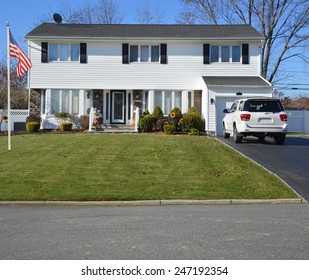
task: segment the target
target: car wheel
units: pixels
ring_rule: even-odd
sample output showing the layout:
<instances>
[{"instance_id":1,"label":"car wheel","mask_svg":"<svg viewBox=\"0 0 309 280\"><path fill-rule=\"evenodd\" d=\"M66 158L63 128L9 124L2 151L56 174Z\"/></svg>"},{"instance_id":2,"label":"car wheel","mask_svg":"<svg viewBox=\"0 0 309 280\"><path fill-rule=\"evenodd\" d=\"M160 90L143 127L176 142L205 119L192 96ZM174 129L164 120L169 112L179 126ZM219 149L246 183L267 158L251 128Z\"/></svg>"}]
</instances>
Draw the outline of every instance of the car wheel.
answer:
<instances>
[{"instance_id":1,"label":"car wheel","mask_svg":"<svg viewBox=\"0 0 309 280\"><path fill-rule=\"evenodd\" d=\"M236 126L237 125L234 125L233 130L233 138L235 143L241 143L243 138L243 137L242 135L238 133Z\"/></svg>"},{"instance_id":2,"label":"car wheel","mask_svg":"<svg viewBox=\"0 0 309 280\"><path fill-rule=\"evenodd\" d=\"M281 134L283 135L278 135L274 136L275 142L277 145L283 145L285 141L286 137L286 134Z\"/></svg>"},{"instance_id":3,"label":"car wheel","mask_svg":"<svg viewBox=\"0 0 309 280\"><path fill-rule=\"evenodd\" d=\"M226 130L224 123L223 126L223 137L225 138L229 138L230 137L230 133L227 133Z\"/></svg>"}]
</instances>

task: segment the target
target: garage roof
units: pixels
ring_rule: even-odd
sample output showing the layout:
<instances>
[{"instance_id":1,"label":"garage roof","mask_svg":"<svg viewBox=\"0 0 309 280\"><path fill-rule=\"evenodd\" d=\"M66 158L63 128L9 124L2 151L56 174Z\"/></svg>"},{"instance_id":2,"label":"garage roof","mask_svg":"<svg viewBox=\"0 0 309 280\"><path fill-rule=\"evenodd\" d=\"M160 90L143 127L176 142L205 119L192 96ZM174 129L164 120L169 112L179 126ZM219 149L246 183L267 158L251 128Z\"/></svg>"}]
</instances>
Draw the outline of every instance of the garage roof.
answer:
<instances>
[{"instance_id":1,"label":"garage roof","mask_svg":"<svg viewBox=\"0 0 309 280\"><path fill-rule=\"evenodd\" d=\"M260 76L203 76L203 79L207 87L213 87L217 86L224 87L239 86L246 87L269 87L272 85Z\"/></svg>"}]
</instances>

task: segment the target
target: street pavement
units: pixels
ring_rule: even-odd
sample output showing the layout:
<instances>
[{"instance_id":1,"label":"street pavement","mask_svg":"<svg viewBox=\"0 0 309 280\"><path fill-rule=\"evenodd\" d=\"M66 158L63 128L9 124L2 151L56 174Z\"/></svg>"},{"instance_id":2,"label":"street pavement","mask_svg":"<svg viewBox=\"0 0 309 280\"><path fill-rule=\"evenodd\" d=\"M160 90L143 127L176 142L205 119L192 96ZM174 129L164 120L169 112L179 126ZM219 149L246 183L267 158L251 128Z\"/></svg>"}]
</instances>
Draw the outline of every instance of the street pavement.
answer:
<instances>
[{"instance_id":1,"label":"street pavement","mask_svg":"<svg viewBox=\"0 0 309 280\"><path fill-rule=\"evenodd\" d=\"M252 159L277 175L281 178L295 190L299 194L309 202L309 137L287 137L284 145L276 145L272 138L267 137L263 143L258 142L257 138L253 137L248 137L244 138L243 142L238 144L234 144L232 137L225 139L223 137L219 137L218 139L245 155Z\"/></svg>"},{"instance_id":2,"label":"street pavement","mask_svg":"<svg viewBox=\"0 0 309 280\"><path fill-rule=\"evenodd\" d=\"M302 204L262 205L219 205L197 206L162 206L106 207L98 206L94 207L70 206L18 206L0 205L0 259L4 260L17 259L25 260L38 259L48 260L61 259L89 259L93 260L102 259L114 260L141 259L153 260L160 259L170 259L174 260L183 259L241 259L294 259L309 259L309 203Z\"/></svg>"}]
</instances>

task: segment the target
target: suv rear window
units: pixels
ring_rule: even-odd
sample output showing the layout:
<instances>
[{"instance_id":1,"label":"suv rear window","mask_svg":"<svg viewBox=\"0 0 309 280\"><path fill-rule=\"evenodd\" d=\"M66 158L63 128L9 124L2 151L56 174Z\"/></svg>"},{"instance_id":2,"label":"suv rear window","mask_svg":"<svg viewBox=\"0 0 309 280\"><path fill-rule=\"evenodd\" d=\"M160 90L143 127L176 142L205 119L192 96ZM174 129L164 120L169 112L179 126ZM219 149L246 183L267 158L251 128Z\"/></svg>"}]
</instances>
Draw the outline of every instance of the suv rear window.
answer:
<instances>
[{"instance_id":1,"label":"suv rear window","mask_svg":"<svg viewBox=\"0 0 309 280\"><path fill-rule=\"evenodd\" d=\"M253 112L271 112L275 113L280 112L284 110L279 100L249 100L247 102L246 100L244 107L244 111Z\"/></svg>"}]
</instances>

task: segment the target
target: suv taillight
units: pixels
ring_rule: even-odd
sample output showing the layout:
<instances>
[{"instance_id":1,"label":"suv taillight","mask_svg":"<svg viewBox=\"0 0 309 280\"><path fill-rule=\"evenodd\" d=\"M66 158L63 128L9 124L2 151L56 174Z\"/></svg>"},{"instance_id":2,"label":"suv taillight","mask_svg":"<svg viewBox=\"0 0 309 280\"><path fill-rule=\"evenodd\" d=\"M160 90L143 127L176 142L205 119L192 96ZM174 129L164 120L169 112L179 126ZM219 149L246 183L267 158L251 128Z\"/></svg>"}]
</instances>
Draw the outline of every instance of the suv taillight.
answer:
<instances>
[{"instance_id":1,"label":"suv taillight","mask_svg":"<svg viewBox=\"0 0 309 280\"><path fill-rule=\"evenodd\" d=\"M280 117L281 121L286 122L287 122L288 118L287 114L280 114Z\"/></svg>"},{"instance_id":2,"label":"suv taillight","mask_svg":"<svg viewBox=\"0 0 309 280\"><path fill-rule=\"evenodd\" d=\"M242 121L249 121L251 117L251 115L249 114L241 114L240 117Z\"/></svg>"}]
</instances>

